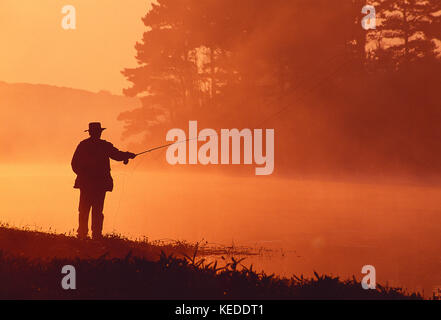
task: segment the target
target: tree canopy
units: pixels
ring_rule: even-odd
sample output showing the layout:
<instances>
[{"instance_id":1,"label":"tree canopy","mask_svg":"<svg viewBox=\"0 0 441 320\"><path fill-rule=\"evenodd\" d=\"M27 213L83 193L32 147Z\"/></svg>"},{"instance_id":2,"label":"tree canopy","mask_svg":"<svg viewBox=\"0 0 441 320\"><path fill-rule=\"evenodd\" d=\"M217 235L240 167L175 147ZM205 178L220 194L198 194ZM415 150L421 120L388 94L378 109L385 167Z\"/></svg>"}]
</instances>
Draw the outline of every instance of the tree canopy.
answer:
<instances>
[{"instance_id":1,"label":"tree canopy","mask_svg":"<svg viewBox=\"0 0 441 320\"><path fill-rule=\"evenodd\" d=\"M139 96L142 102L141 108L122 113L119 118L127 123L126 135L143 133L149 145L161 144L167 130L174 127L185 127L189 120L197 120L206 127L223 128L266 126L277 129L278 149L284 152L278 163L289 169L306 172L348 169L366 172L373 163L380 165L387 171L392 167L386 160L403 161L393 167L419 170L428 155L418 147L416 141L431 145L439 135L432 120L424 126L414 120L440 115L437 95L440 65L439 51L441 4L435 1L417 0L341 0L338 5L328 0L259 1L253 0L158 0L142 19L147 29L142 39L136 44L138 67L122 70L123 75L133 84L123 92L129 96ZM378 24L376 29L367 31L361 27L361 9L367 3L376 7ZM396 150L400 160L390 154L391 147ZM427 87L417 82L424 80L432 81ZM410 131L402 140L404 125ZM441 170L441 165L434 166Z\"/></svg>"}]
</instances>

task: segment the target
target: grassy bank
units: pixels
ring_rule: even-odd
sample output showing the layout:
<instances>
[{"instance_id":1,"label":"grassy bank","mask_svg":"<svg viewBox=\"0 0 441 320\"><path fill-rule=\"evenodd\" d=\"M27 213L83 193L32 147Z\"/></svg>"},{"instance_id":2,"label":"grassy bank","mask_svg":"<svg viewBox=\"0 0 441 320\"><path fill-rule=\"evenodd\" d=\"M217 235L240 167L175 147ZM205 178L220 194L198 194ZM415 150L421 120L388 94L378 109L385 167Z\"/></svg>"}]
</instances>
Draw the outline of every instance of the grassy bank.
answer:
<instances>
[{"instance_id":1,"label":"grassy bank","mask_svg":"<svg viewBox=\"0 0 441 320\"><path fill-rule=\"evenodd\" d=\"M28 299L98 299L102 298L171 299L315 299L421 299L419 295L407 293L398 288L387 288L377 284L377 290L363 290L360 283L355 279L342 280L337 277L315 274L314 278L294 277L289 279L254 271L252 267L244 265L244 261L232 259L228 261L220 256L218 262L207 263L203 256L220 253L223 249L201 248L195 244L181 243L153 243L146 241L133 241L115 236L108 237L101 241L78 240L70 236L0 227L0 298L7 299L23 298ZM61 281L64 276L61 272L63 265L73 265L76 271L76 290L62 290Z\"/></svg>"}]
</instances>

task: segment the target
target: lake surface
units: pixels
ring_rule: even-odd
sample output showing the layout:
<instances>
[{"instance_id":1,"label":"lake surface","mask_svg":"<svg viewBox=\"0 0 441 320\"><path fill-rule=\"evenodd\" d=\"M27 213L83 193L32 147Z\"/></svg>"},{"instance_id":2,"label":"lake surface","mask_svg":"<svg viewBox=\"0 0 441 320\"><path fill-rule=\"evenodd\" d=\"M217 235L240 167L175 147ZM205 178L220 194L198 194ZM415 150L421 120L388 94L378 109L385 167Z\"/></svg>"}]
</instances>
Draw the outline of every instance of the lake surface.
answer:
<instances>
[{"instance_id":1,"label":"lake surface","mask_svg":"<svg viewBox=\"0 0 441 320\"><path fill-rule=\"evenodd\" d=\"M150 240L167 239L194 241L206 240L210 243L272 249L258 257L248 257L243 263L256 269L285 276L298 275L311 275L313 270L346 278L354 275L360 280L363 265L372 265L376 268L377 282L424 292L426 297L431 295L432 288L441 284L441 188L424 186L383 184L362 184L312 180L299 180L260 176L238 177L209 173L187 173L171 171L152 172L113 163L114 192L108 193L105 206L104 232L115 232L131 237L147 236ZM69 166L53 165L4 165L0 166L1 221L17 226L26 226L61 232L74 233L77 227L77 211L79 191L72 188L75 177Z\"/></svg>"}]
</instances>

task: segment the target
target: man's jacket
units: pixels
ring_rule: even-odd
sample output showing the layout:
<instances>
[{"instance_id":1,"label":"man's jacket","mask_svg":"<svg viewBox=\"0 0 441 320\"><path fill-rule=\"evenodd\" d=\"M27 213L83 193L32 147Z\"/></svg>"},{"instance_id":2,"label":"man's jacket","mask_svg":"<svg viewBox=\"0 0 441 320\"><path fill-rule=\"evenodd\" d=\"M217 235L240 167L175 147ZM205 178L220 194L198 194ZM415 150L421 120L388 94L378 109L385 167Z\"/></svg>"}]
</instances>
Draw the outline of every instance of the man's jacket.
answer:
<instances>
[{"instance_id":1,"label":"man's jacket","mask_svg":"<svg viewBox=\"0 0 441 320\"><path fill-rule=\"evenodd\" d=\"M123 161L129 158L129 152L123 152L114 147L111 143L101 139L93 139L89 138L80 142L76 149L72 159L71 165L73 170L77 175L75 182L74 188L85 189L90 189L108 191L113 191L113 180L110 173L110 158L117 161Z\"/></svg>"}]
</instances>

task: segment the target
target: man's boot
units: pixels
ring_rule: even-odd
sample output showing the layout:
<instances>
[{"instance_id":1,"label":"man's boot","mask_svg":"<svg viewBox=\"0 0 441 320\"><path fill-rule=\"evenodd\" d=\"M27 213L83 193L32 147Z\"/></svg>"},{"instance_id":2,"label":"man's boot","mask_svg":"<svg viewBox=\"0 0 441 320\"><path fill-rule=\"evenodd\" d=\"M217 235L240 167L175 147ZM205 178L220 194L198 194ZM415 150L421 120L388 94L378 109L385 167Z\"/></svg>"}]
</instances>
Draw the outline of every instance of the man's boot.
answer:
<instances>
[{"instance_id":1,"label":"man's boot","mask_svg":"<svg viewBox=\"0 0 441 320\"><path fill-rule=\"evenodd\" d=\"M103 238L102 233L103 223L104 215L101 213L97 213L99 214L94 214L92 217L92 238L95 240L99 240Z\"/></svg>"},{"instance_id":2,"label":"man's boot","mask_svg":"<svg viewBox=\"0 0 441 320\"><path fill-rule=\"evenodd\" d=\"M87 239L88 229L88 218L89 212L80 212L79 215L79 226L77 231L77 235L78 239L84 240Z\"/></svg>"}]
</instances>

